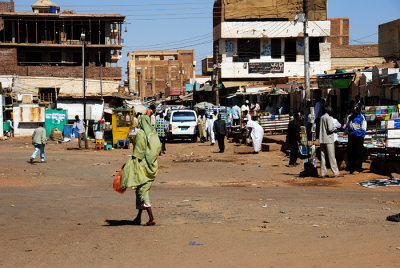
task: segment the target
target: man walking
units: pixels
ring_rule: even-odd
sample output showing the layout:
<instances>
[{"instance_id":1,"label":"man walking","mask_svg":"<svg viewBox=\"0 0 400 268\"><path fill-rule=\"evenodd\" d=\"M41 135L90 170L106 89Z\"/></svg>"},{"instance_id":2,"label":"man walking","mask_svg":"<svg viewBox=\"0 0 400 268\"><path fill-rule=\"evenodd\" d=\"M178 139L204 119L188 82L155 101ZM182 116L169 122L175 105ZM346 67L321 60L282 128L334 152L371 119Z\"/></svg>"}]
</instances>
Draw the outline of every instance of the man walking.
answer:
<instances>
[{"instance_id":1,"label":"man walking","mask_svg":"<svg viewBox=\"0 0 400 268\"><path fill-rule=\"evenodd\" d=\"M294 167L296 164L298 156L299 145L300 141L300 115L301 114L297 113L294 116L294 120L290 121L288 127L286 141L290 146L290 156L289 167Z\"/></svg>"},{"instance_id":2,"label":"man walking","mask_svg":"<svg viewBox=\"0 0 400 268\"><path fill-rule=\"evenodd\" d=\"M78 135L78 142L79 150L81 150L81 140L83 136L85 143L85 149L88 149L88 144L86 132L86 125L84 121L80 120L78 115L76 115L75 118L76 120L73 125L72 133L74 133L75 128L77 129Z\"/></svg>"},{"instance_id":3,"label":"man walking","mask_svg":"<svg viewBox=\"0 0 400 268\"><path fill-rule=\"evenodd\" d=\"M326 164L326 157L328 157L329 161L334 177L344 177L339 172L335 156L334 133L337 131L333 124L332 115L332 109L330 106L326 106L324 115L321 117L320 126L320 135L321 161L321 178L326 177L327 173Z\"/></svg>"},{"instance_id":4,"label":"man walking","mask_svg":"<svg viewBox=\"0 0 400 268\"><path fill-rule=\"evenodd\" d=\"M232 107L232 112L233 126L239 126L240 124L241 109L240 108L238 105L236 105Z\"/></svg>"},{"instance_id":5,"label":"man walking","mask_svg":"<svg viewBox=\"0 0 400 268\"><path fill-rule=\"evenodd\" d=\"M215 119L213 114L211 114L207 120L206 125L207 132L211 142L211 146L213 146L215 143L215 134L213 130L213 126L214 126Z\"/></svg>"},{"instance_id":6,"label":"man walking","mask_svg":"<svg viewBox=\"0 0 400 268\"><path fill-rule=\"evenodd\" d=\"M34 163L33 162L37 155L40 149L40 153L41 163L44 163L45 161L45 153L46 135L46 131L43 123L39 123L39 127L36 129L35 130L32 136L32 143L35 149L30 159L30 163Z\"/></svg>"},{"instance_id":7,"label":"man walking","mask_svg":"<svg viewBox=\"0 0 400 268\"><path fill-rule=\"evenodd\" d=\"M227 129L225 121L221 119L221 114L218 114L218 120L215 121L214 124L213 128L216 138L218 142L219 150L220 153L224 153L225 147L224 142L225 136L227 133Z\"/></svg>"},{"instance_id":8,"label":"man walking","mask_svg":"<svg viewBox=\"0 0 400 268\"><path fill-rule=\"evenodd\" d=\"M168 127L168 123L164 118L163 112L159 114L159 118L157 121L156 119L155 128L162 145L161 152L161 153L165 154L166 148L166 135L168 131L169 125Z\"/></svg>"}]
</instances>

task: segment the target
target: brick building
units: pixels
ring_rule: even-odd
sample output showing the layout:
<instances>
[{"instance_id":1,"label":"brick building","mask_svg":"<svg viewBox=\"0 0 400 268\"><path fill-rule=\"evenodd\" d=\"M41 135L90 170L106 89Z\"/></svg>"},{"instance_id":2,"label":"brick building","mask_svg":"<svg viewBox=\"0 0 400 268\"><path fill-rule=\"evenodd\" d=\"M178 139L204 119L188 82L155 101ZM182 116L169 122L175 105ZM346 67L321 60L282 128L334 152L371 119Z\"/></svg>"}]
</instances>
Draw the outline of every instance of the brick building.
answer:
<instances>
[{"instance_id":1,"label":"brick building","mask_svg":"<svg viewBox=\"0 0 400 268\"><path fill-rule=\"evenodd\" d=\"M88 120L99 120L103 112L104 101L101 97L101 91L107 103L118 91L121 78L121 67L113 67L112 63L117 63L120 58L120 51L122 47L122 25L125 21L125 17L118 14L78 14L71 10L62 11L58 5L48 0L40 0L32 4L32 12L15 12L13 0L9 2L0 2L0 82L7 93L5 101L15 109L24 105L34 105L42 107L60 108L69 110L68 119L72 119L76 114L83 118L83 88L85 84L87 101L86 112ZM85 52L84 63L86 70L86 84L83 83L82 53L83 43ZM25 122L15 122L18 128L26 128L30 131L33 126ZM32 103L21 102L20 96L30 94ZM102 80L100 80L100 66L102 75Z\"/></svg>"},{"instance_id":2,"label":"brick building","mask_svg":"<svg viewBox=\"0 0 400 268\"><path fill-rule=\"evenodd\" d=\"M350 45L349 42L350 39L349 32L350 23L349 18L330 18L331 26L331 34L327 41L331 43L331 62L333 70L342 68L347 69L371 69L376 65L382 64L384 62L384 58L379 55L378 50L378 44L370 44Z\"/></svg>"},{"instance_id":3,"label":"brick building","mask_svg":"<svg viewBox=\"0 0 400 268\"><path fill-rule=\"evenodd\" d=\"M103 79L121 80L121 67L111 67L111 63L118 61L119 57L118 51L122 49L121 40L121 26L124 22L124 17L119 15L77 14L70 11L59 13L60 7L48 0L42 0L32 5L33 13L26 13L14 12L14 2L2 2L0 16L0 75L42 76L51 77L81 77L82 51L81 33L85 34L87 76L89 78L98 78L100 63L103 67ZM99 62L99 52L102 57Z\"/></svg>"},{"instance_id":4,"label":"brick building","mask_svg":"<svg viewBox=\"0 0 400 268\"><path fill-rule=\"evenodd\" d=\"M135 51L127 55L132 58L128 63L128 69L129 91L135 95L139 96L142 100L162 94L170 95L173 90L177 94L179 93L183 93L186 88L186 84L190 84L191 79L195 78L195 54L194 50L180 50L176 51Z\"/></svg>"},{"instance_id":5,"label":"brick building","mask_svg":"<svg viewBox=\"0 0 400 268\"><path fill-rule=\"evenodd\" d=\"M400 19L394 21L388 22L384 24L379 25L379 55L388 59L389 60L400 60Z\"/></svg>"}]
</instances>

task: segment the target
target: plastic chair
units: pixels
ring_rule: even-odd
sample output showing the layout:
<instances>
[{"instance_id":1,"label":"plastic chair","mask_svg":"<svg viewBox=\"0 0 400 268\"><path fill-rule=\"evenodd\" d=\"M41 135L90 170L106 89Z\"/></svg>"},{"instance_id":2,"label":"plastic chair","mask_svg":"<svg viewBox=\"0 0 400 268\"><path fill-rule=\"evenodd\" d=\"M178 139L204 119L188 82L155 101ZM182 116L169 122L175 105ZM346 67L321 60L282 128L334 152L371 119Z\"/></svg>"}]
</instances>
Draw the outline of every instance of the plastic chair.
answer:
<instances>
[{"instance_id":1,"label":"plastic chair","mask_svg":"<svg viewBox=\"0 0 400 268\"><path fill-rule=\"evenodd\" d=\"M120 149L125 148L126 144L126 140L124 139L118 139L117 142L117 149ZM123 147L121 147L121 141L123 143Z\"/></svg>"}]
</instances>

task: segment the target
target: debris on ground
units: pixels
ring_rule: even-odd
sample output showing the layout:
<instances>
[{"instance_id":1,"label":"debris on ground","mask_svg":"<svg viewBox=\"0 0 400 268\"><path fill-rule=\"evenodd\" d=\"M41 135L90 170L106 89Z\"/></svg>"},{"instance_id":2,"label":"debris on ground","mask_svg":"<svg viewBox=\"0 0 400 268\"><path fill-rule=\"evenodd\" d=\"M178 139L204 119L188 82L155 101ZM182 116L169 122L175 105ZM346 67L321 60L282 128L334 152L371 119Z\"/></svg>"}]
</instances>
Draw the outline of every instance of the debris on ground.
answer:
<instances>
[{"instance_id":1,"label":"debris on ground","mask_svg":"<svg viewBox=\"0 0 400 268\"><path fill-rule=\"evenodd\" d=\"M382 179L365 181L360 183L359 184L364 187L369 188L374 188L392 186L400 186L400 179L398 178L392 178L388 179Z\"/></svg>"}]
</instances>

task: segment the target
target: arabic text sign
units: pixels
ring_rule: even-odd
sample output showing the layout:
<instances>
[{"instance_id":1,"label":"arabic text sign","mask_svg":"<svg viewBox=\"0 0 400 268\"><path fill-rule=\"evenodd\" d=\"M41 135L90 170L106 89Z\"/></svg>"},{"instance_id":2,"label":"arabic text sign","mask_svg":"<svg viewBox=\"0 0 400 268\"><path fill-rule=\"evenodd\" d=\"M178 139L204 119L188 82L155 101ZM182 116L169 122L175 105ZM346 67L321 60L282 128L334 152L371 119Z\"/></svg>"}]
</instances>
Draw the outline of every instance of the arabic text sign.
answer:
<instances>
[{"instance_id":1,"label":"arabic text sign","mask_svg":"<svg viewBox=\"0 0 400 268\"><path fill-rule=\"evenodd\" d=\"M265 62L267 63L250 63L248 64L249 68L248 67L249 73L259 73L263 74L272 73L284 73L284 63L282 62L271 63Z\"/></svg>"}]
</instances>

